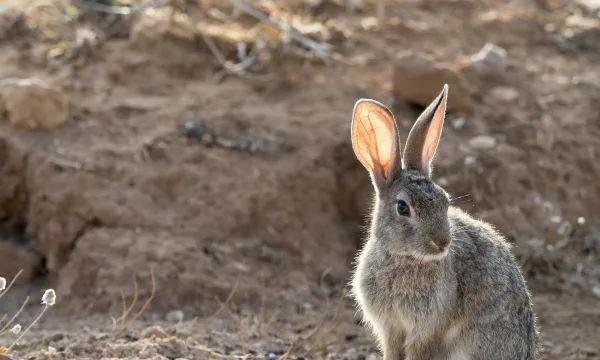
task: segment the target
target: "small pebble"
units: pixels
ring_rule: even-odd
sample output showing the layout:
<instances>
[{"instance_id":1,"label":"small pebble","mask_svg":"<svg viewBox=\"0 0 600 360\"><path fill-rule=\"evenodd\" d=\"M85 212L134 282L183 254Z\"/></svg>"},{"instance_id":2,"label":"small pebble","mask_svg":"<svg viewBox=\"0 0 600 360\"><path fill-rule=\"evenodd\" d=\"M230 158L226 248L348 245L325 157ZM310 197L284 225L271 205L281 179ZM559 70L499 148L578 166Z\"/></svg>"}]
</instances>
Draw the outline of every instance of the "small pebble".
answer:
<instances>
[{"instance_id":1,"label":"small pebble","mask_svg":"<svg viewBox=\"0 0 600 360\"><path fill-rule=\"evenodd\" d=\"M266 351L265 355L267 359L278 359L279 357L280 356L284 354L286 352L283 350L272 349Z\"/></svg>"},{"instance_id":2,"label":"small pebble","mask_svg":"<svg viewBox=\"0 0 600 360\"><path fill-rule=\"evenodd\" d=\"M471 56L471 62L473 67L478 71L482 73L488 73L496 71L501 69L504 67L507 55L507 53L505 49L496 45L492 43L486 43L477 53Z\"/></svg>"},{"instance_id":3,"label":"small pebble","mask_svg":"<svg viewBox=\"0 0 600 360\"><path fill-rule=\"evenodd\" d=\"M458 117L454 119L452 119L451 123L454 129L460 129L464 127L467 121L468 120L464 117Z\"/></svg>"},{"instance_id":4,"label":"small pebble","mask_svg":"<svg viewBox=\"0 0 600 360\"><path fill-rule=\"evenodd\" d=\"M466 166L470 166L475 164L476 163L476 159L475 157L471 155L466 155L464 159L464 165Z\"/></svg>"},{"instance_id":5,"label":"small pebble","mask_svg":"<svg viewBox=\"0 0 600 360\"><path fill-rule=\"evenodd\" d=\"M471 148L481 150L488 150L494 148L496 145L496 139L490 136L486 135L479 135L474 137L469 140L469 144Z\"/></svg>"},{"instance_id":6,"label":"small pebble","mask_svg":"<svg viewBox=\"0 0 600 360\"><path fill-rule=\"evenodd\" d=\"M498 87L494 87L490 92L493 97L500 100L504 102L512 102L518 99L520 95L517 89L511 87L499 86Z\"/></svg>"},{"instance_id":7,"label":"small pebble","mask_svg":"<svg viewBox=\"0 0 600 360\"><path fill-rule=\"evenodd\" d=\"M179 310L174 310L167 313L166 318L167 321L173 323L178 323L182 322L184 318L184 314L183 311Z\"/></svg>"},{"instance_id":8,"label":"small pebble","mask_svg":"<svg viewBox=\"0 0 600 360\"><path fill-rule=\"evenodd\" d=\"M142 334L143 338L164 338L168 337L168 335L161 326L156 325L148 327L144 330Z\"/></svg>"},{"instance_id":9,"label":"small pebble","mask_svg":"<svg viewBox=\"0 0 600 360\"><path fill-rule=\"evenodd\" d=\"M550 218L550 221L555 224L559 224L563 221L562 220L561 216L555 215Z\"/></svg>"},{"instance_id":10,"label":"small pebble","mask_svg":"<svg viewBox=\"0 0 600 360\"><path fill-rule=\"evenodd\" d=\"M204 133L205 133L206 129L205 125L200 121L186 121L183 126L183 132L185 136L191 139L201 140Z\"/></svg>"},{"instance_id":11,"label":"small pebble","mask_svg":"<svg viewBox=\"0 0 600 360\"><path fill-rule=\"evenodd\" d=\"M598 297L600 297L600 285L597 285L593 286L591 290L593 294L597 296Z\"/></svg>"}]
</instances>

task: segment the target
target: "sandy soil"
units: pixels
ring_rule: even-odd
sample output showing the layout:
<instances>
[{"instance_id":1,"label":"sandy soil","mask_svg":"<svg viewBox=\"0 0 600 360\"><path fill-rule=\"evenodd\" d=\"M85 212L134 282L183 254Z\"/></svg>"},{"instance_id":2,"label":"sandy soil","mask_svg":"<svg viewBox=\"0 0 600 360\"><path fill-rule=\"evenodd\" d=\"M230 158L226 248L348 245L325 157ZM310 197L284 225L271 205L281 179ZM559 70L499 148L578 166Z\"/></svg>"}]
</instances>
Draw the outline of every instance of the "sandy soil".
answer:
<instances>
[{"instance_id":1,"label":"sandy soil","mask_svg":"<svg viewBox=\"0 0 600 360\"><path fill-rule=\"evenodd\" d=\"M7 277L24 267L19 287L4 299L0 310L14 310L26 294L36 297L44 287L56 287L60 304L15 348L15 358L164 358L371 359L378 354L371 337L358 325L354 307L344 295L354 252L360 245L371 193L367 175L353 156L349 141L350 112L357 97L377 98L394 107L404 138L420 107L399 94L393 83L407 56L426 54L435 62L453 66L458 85L451 84L454 98L437 161L435 178L456 198L456 205L496 225L513 243L531 287L544 338L545 359L600 359L598 295L600 288L600 219L595 215L600 205L600 119L596 108L600 97L600 38L598 13L568 1L522 1L389 1L387 24L378 27L370 2L352 9L335 1L313 6L294 0L262 9L303 15L298 21L313 21L327 26L311 36L331 42L335 52L329 65L299 53L287 42L271 44L270 32L251 18L238 15L231 25L253 30L234 34L255 48L260 35L268 39L257 64L242 74L224 70L202 35L207 26L227 22L207 9L232 10L208 1L202 9L192 2L179 2L173 13L146 11L131 17L105 16L83 10L74 17L62 3L25 7L18 1L6 3L26 12L23 24L0 40L0 78L38 78L60 88L69 99L70 117L63 127L50 131L26 131L6 121L0 122L0 269ZM501 72L481 75L463 67L468 56L477 52L488 41L507 49L506 65ZM122 313L122 294L131 302L136 276L140 298L133 314L151 292L150 271L156 278L156 296L144 314L122 331L111 321ZM235 61L236 46L215 34L214 40L228 60ZM475 137L483 135L495 139L491 147L476 146ZM26 308L25 317L35 316L37 305Z\"/></svg>"}]
</instances>

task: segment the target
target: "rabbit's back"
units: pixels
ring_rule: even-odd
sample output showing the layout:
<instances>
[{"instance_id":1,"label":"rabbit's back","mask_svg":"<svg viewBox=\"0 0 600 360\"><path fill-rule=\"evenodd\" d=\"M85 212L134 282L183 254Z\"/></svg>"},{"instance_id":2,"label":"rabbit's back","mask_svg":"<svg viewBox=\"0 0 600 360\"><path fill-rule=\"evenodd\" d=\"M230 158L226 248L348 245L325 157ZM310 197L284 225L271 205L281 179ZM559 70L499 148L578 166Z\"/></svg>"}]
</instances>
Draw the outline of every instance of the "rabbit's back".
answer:
<instances>
[{"instance_id":1,"label":"rabbit's back","mask_svg":"<svg viewBox=\"0 0 600 360\"><path fill-rule=\"evenodd\" d=\"M515 258L510 250L510 245L488 224L474 219L459 209L449 208L449 214L453 235L453 267L456 274L457 290L456 294L457 318L462 320L462 327L466 329L472 328L467 337L467 342L474 344L489 344L481 348L483 358L497 358L499 354L503 354L502 358L521 359L533 359L537 348L538 336L529 293Z\"/></svg>"}]
</instances>

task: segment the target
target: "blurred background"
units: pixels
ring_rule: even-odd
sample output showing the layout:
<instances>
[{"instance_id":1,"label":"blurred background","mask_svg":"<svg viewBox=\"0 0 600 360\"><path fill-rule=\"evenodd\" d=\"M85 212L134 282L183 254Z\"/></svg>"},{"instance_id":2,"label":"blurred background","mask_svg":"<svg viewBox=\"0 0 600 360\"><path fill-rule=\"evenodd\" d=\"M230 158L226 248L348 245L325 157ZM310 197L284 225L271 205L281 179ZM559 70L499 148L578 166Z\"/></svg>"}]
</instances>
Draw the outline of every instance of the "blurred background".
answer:
<instances>
[{"instance_id":1,"label":"blurred background","mask_svg":"<svg viewBox=\"0 0 600 360\"><path fill-rule=\"evenodd\" d=\"M46 287L56 288L57 304L8 354L14 358L291 359L379 359L373 339L361 326L347 288L354 257L363 240L371 203L371 186L366 172L354 157L350 142L351 109L359 97L381 100L395 111L403 143L414 120L447 82L450 86L449 110L433 178L453 195L455 205L496 226L512 244L533 293L543 339L545 359L600 359L600 99L600 2L593 0L137 0L1 0L0 5L0 275L10 279L23 270L9 294L0 300L1 328L29 295L32 299L17 319L25 326L39 311L38 299ZM0 335L0 345L8 347L16 335Z\"/></svg>"}]
</instances>

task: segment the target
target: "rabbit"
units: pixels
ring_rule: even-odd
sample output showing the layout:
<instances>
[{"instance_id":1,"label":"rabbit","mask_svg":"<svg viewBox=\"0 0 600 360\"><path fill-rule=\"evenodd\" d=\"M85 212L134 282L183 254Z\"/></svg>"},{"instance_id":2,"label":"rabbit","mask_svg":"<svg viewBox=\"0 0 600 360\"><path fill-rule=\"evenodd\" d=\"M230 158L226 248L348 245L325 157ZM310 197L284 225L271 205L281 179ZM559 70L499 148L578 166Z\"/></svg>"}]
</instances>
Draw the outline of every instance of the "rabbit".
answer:
<instances>
[{"instance_id":1,"label":"rabbit","mask_svg":"<svg viewBox=\"0 0 600 360\"><path fill-rule=\"evenodd\" d=\"M432 181L432 163L442 131L449 88L445 84L440 94L419 116L409 133L404 151L401 156L399 136L392 112L378 101L360 99L354 107L351 134L353 150L360 163L368 170L375 190L375 199L368 239L359 254L351 283L352 293L362 313L364 322L371 328L378 341L385 360L422 360L439 359L464 360L535 359L538 351L539 337L530 295L523 276L506 240L488 224L473 218L457 208L451 206L448 193Z\"/></svg>"}]
</instances>

